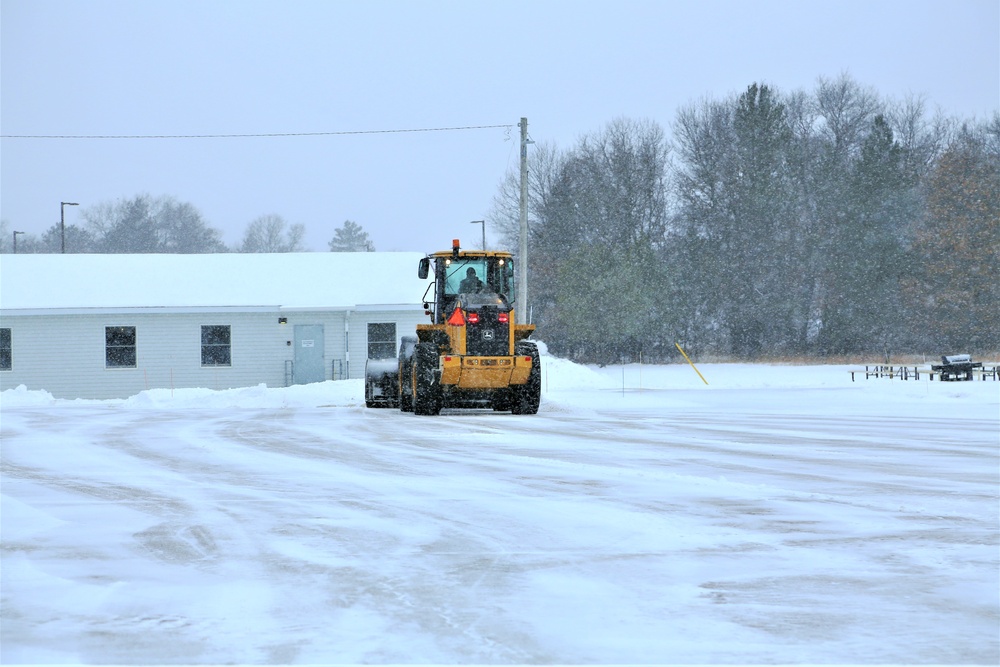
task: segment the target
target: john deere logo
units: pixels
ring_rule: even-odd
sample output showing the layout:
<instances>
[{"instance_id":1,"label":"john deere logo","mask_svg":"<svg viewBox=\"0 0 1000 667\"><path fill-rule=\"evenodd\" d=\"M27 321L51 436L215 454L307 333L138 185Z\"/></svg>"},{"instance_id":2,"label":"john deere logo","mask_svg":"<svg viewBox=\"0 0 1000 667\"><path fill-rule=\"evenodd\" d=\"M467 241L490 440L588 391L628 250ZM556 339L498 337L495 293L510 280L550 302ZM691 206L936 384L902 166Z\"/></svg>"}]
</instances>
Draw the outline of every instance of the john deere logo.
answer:
<instances>
[{"instance_id":1,"label":"john deere logo","mask_svg":"<svg viewBox=\"0 0 1000 667\"><path fill-rule=\"evenodd\" d=\"M491 330L483 330L482 333L482 339L488 341L492 341L494 338L494 332Z\"/></svg>"}]
</instances>

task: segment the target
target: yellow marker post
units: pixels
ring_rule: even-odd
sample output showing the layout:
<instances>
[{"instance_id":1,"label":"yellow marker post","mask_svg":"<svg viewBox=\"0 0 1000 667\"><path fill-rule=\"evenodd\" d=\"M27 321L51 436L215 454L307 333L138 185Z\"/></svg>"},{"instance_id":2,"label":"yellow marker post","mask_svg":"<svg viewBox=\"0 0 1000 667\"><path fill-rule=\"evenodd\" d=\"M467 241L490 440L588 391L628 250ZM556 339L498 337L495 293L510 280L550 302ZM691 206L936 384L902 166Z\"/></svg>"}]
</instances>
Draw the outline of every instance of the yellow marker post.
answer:
<instances>
[{"instance_id":1,"label":"yellow marker post","mask_svg":"<svg viewBox=\"0 0 1000 667\"><path fill-rule=\"evenodd\" d=\"M708 386L708 382L696 367L685 352L678 343L674 342L677 348L695 371L703 381Z\"/></svg>"}]
</instances>

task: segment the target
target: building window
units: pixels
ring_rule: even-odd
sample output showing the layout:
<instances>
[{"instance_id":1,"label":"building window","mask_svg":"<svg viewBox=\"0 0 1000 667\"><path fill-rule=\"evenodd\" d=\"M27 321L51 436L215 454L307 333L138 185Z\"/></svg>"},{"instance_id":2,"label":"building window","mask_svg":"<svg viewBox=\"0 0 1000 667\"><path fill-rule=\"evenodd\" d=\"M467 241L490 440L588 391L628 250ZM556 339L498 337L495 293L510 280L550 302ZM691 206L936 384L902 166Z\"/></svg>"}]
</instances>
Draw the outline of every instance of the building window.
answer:
<instances>
[{"instance_id":1,"label":"building window","mask_svg":"<svg viewBox=\"0 0 1000 667\"><path fill-rule=\"evenodd\" d=\"M201 360L202 366L231 366L231 327L227 325L207 325L201 327Z\"/></svg>"},{"instance_id":2,"label":"building window","mask_svg":"<svg viewBox=\"0 0 1000 667\"><path fill-rule=\"evenodd\" d=\"M8 371L12 370L12 341L10 328L0 328L0 371Z\"/></svg>"},{"instance_id":3,"label":"building window","mask_svg":"<svg viewBox=\"0 0 1000 667\"><path fill-rule=\"evenodd\" d=\"M132 326L105 327L106 335L106 368L136 368L136 327Z\"/></svg>"},{"instance_id":4,"label":"building window","mask_svg":"<svg viewBox=\"0 0 1000 667\"><path fill-rule=\"evenodd\" d=\"M390 359L396 357L396 327L395 323L368 323L368 359Z\"/></svg>"}]
</instances>

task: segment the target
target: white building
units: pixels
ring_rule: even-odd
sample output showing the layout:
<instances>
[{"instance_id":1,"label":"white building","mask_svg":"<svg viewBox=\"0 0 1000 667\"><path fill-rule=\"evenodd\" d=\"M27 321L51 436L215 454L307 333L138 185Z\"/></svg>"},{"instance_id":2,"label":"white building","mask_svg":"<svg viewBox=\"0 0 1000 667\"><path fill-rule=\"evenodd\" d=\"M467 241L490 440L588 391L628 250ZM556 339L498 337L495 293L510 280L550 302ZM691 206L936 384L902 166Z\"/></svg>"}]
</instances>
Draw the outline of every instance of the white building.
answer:
<instances>
[{"instance_id":1,"label":"white building","mask_svg":"<svg viewBox=\"0 0 1000 667\"><path fill-rule=\"evenodd\" d=\"M272 387L335 379L362 378L366 359L395 357L400 337L413 334L417 323L427 321L421 300L429 282L416 277L420 253L329 253L235 254L144 255L42 254L0 256L0 390L24 385L29 389L43 389L61 398L125 398L146 389L196 387L219 389L265 384Z\"/></svg>"}]
</instances>

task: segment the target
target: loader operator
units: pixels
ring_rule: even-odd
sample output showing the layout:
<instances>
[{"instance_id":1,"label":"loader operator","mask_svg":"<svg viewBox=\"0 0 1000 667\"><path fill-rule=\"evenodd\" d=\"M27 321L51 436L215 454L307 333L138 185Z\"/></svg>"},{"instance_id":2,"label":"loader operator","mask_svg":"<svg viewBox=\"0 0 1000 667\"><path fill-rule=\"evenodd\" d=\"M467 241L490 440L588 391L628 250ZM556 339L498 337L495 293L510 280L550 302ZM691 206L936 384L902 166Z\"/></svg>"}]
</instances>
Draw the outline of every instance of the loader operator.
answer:
<instances>
[{"instance_id":1,"label":"loader operator","mask_svg":"<svg viewBox=\"0 0 1000 667\"><path fill-rule=\"evenodd\" d=\"M477 276L475 269L469 266L466 273L466 278L461 281L459 287L459 293L477 293L481 292L483 285L482 281Z\"/></svg>"}]
</instances>

